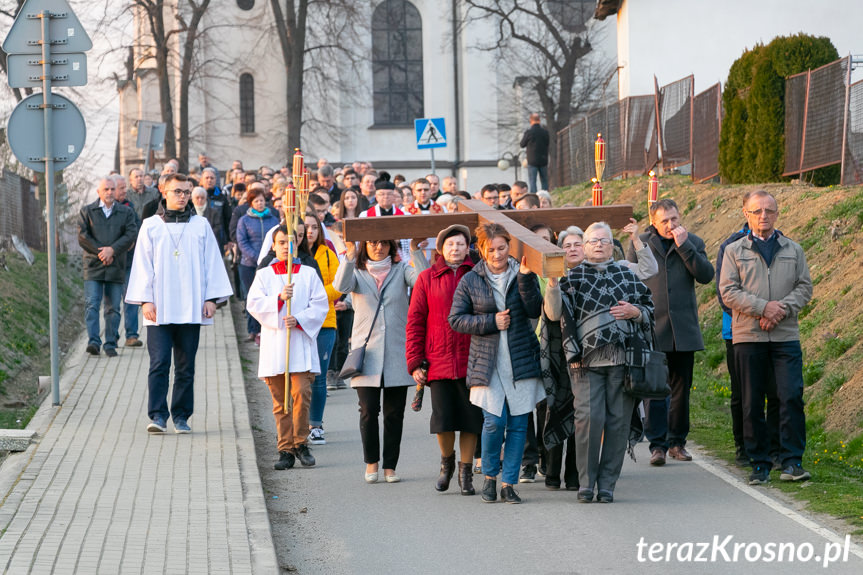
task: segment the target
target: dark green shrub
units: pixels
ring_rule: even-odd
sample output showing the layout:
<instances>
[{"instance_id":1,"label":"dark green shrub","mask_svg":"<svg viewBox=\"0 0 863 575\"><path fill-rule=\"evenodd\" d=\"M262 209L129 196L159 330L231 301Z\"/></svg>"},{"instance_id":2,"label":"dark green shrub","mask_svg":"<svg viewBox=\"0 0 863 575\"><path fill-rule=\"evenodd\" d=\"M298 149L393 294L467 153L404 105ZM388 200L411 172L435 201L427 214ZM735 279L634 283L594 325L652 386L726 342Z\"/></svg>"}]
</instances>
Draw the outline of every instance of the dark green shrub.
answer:
<instances>
[{"instance_id":1,"label":"dark green shrub","mask_svg":"<svg viewBox=\"0 0 863 575\"><path fill-rule=\"evenodd\" d=\"M799 34L794 36L778 37L765 46L760 44L745 52L731 66L723 94L723 102L725 113L720 138L719 159L721 176L727 183L745 183L779 181L784 170L784 99L785 77L817 67L838 59L838 53L829 38ZM812 177L821 183L833 183L836 169L823 172L817 170Z\"/></svg>"}]
</instances>

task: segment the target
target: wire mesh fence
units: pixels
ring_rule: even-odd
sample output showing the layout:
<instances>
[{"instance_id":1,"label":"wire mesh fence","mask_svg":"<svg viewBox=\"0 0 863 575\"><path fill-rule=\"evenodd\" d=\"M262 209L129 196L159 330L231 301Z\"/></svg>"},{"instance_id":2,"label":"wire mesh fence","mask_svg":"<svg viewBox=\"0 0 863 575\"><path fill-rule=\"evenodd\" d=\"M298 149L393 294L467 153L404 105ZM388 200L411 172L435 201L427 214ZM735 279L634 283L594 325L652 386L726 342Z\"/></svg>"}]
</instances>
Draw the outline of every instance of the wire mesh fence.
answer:
<instances>
[{"instance_id":1,"label":"wire mesh fence","mask_svg":"<svg viewBox=\"0 0 863 575\"><path fill-rule=\"evenodd\" d=\"M718 151L720 138L722 109L721 104L721 87L718 83L695 96L693 103L693 120L691 140L692 144L692 179L697 182L702 182L718 175L719 171Z\"/></svg>"},{"instance_id":2,"label":"wire mesh fence","mask_svg":"<svg viewBox=\"0 0 863 575\"><path fill-rule=\"evenodd\" d=\"M14 235L23 240L31 249L45 251L45 229L40 202L35 195L35 185L28 180L4 168L0 174L0 222L0 238L8 238Z\"/></svg>"},{"instance_id":3,"label":"wire mesh fence","mask_svg":"<svg viewBox=\"0 0 863 575\"><path fill-rule=\"evenodd\" d=\"M859 81L850 86L849 93L849 103L847 121L845 133L846 140L843 158L842 181L843 185L863 184L863 81Z\"/></svg>"},{"instance_id":4,"label":"wire mesh fence","mask_svg":"<svg viewBox=\"0 0 863 575\"><path fill-rule=\"evenodd\" d=\"M694 82L694 76L689 76L660 88L657 96L660 113L660 130L662 150L662 162L664 168L671 168L681 166L691 162L692 110L692 94Z\"/></svg>"}]
</instances>

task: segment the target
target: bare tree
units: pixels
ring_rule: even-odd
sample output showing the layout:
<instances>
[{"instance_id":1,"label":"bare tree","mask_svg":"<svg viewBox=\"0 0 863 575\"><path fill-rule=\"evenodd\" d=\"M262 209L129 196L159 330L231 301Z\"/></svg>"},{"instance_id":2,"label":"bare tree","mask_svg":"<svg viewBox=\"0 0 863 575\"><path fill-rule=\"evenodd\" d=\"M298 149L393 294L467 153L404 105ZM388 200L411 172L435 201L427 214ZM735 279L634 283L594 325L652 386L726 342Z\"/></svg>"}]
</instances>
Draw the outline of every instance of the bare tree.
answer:
<instances>
[{"instance_id":1,"label":"bare tree","mask_svg":"<svg viewBox=\"0 0 863 575\"><path fill-rule=\"evenodd\" d=\"M166 125L165 153L167 157L177 157L183 171L187 171L189 156L189 95L196 42L204 32L201 28L201 20L210 4L210 0L178 0L176 12L171 2L167 6L165 0L132 0L131 7L135 10L139 10L147 26L152 44L152 56L155 60L159 89L159 99L162 120ZM171 86L171 62L175 58L179 61L179 80L176 87ZM175 122L172 90L179 90L179 116ZM173 53L174 35L183 34L180 54ZM166 10L172 15L176 22L166 21Z\"/></svg>"},{"instance_id":2,"label":"bare tree","mask_svg":"<svg viewBox=\"0 0 863 575\"><path fill-rule=\"evenodd\" d=\"M305 96L311 86L319 103L327 100L328 90L343 80L346 73L357 73L361 64L367 57L364 50L355 50L361 32L367 28L369 2L365 0L270 0L274 18L275 29L280 45L286 73L286 119L287 151L289 155L294 148L300 147L302 130L309 110ZM333 123L324 122L327 128L335 127ZM319 118L326 117L324 112Z\"/></svg>"},{"instance_id":3,"label":"bare tree","mask_svg":"<svg viewBox=\"0 0 863 575\"><path fill-rule=\"evenodd\" d=\"M593 0L464 0L466 8L463 25L481 21L492 22L496 31L495 37L490 41L477 43L474 48L491 52L514 73L516 84L530 92L525 95L525 104L534 104L543 112L550 130L555 133L569 125L575 115L594 99L608 76L608 67L589 62L585 58L592 50L588 23L595 7ZM555 138L551 138L550 157L554 157Z\"/></svg>"}]
</instances>

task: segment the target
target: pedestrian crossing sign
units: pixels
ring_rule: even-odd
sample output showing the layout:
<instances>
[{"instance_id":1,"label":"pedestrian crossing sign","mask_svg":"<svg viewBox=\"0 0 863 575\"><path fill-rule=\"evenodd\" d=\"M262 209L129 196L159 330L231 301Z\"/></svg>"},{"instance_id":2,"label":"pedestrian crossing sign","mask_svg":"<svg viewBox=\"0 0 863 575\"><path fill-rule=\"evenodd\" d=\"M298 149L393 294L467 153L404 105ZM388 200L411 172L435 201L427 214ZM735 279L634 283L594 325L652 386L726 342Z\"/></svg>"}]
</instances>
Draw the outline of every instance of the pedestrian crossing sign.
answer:
<instances>
[{"instance_id":1,"label":"pedestrian crossing sign","mask_svg":"<svg viewBox=\"0 0 863 575\"><path fill-rule=\"evenodd\" d=\"M447 146L446 139L446 135L445 122L444 118L421 118L415 120L415 126L417 145L417 149L424 149L443 148Z\"/></svg>"}]
</instances>

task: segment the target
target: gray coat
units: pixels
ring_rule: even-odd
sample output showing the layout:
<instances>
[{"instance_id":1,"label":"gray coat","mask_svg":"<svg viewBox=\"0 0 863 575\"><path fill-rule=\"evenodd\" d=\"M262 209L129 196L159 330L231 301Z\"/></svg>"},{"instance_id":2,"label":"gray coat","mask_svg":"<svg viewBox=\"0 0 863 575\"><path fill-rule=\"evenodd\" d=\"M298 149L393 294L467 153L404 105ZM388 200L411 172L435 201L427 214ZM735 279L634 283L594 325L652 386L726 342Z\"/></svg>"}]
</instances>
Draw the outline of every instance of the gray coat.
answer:
<instances>
[{"instance_id":1,"label":"gray coat","mask_svg":"<svg viewBox=\"0 0 863 575\"><path fill-rule=\"evenodd\" d=\"M382 306L366 349L362 373L350 379L350 387L380 387L382 375L385 387L410 386L416 384L407 369L405 350L406 327L409 304L407 290L414 285L420 272L429 267L421 250L412 252L413 267L403 262L394 263L379 292L374 279L368 271L356 269L355 262L346 260L340 265L332 284L337 291L351 294L353 308L355 312L351 340L352 346L361 346L368 335L378 305ZM379 298L382 291L383 301Z\"/></svg>"},{"instance_id":2,"label":"gray coat","mask_svg":"<svg viewBox=\"0 0 863 575\"><path fill-rule=\"evenodd\" d=\"M662 351L696 351L704 349L703 341L698 319L698 308L694 283L708 284L713 278L715 271L706 254L705 245L702 239L690 232L685 242L680 247L673 245L666 253L661 237L651 225L639 238L650 248L657 261L659 270L657 274L643 281L650 289L655 307L655 326L658 349ZM631 261L638 261L631 244L626 257Z\"/></svg>"}]
</instances>

